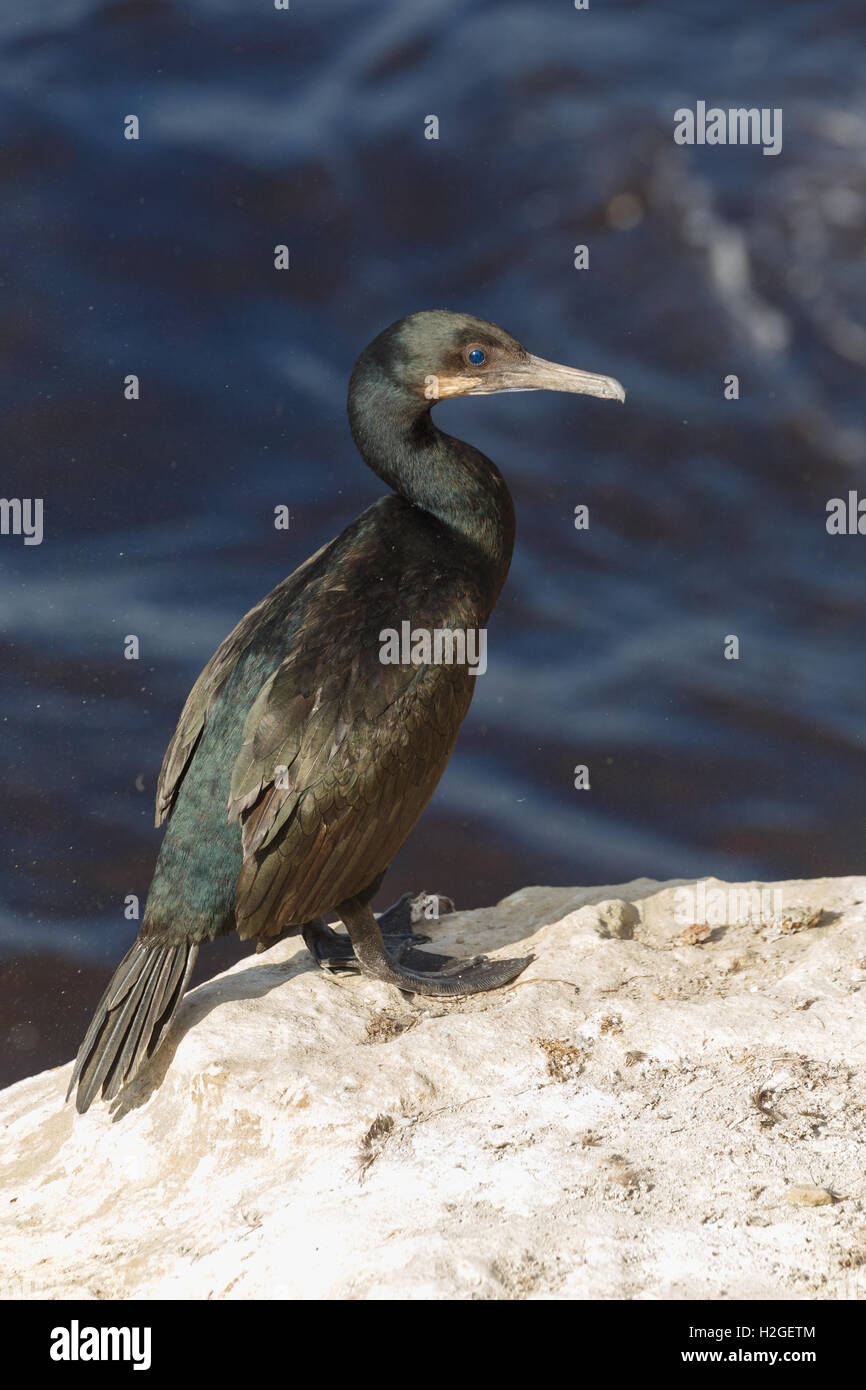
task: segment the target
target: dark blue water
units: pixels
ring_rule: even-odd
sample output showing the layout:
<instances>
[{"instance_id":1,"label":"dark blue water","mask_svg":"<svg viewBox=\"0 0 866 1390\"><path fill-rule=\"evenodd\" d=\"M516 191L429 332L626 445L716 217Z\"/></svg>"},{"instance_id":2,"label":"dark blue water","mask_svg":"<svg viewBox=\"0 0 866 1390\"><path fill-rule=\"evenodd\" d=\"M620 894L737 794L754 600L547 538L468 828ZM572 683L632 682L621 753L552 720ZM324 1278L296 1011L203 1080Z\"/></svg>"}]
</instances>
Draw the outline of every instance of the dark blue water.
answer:
<instances>
[{"instance_id":1,"label":"dark blue water","mask_svg":"<svg viewBox=\"0 0 866 1390\"><path fill-rule=\"evenodd\" d=\"M4 863L0 880L0 1071L6 1080L69 1057L109 970L137 930L122 914L125 894L145 896L159 840L151 822L156 773L188 688L218 642L252 604L382 491L354 454L344 414L345 385L356 354L382 326L421 307L452 307L494 319L540 355L619 377L629 390L626 408L574 397L519 395L447 402L436 418L497 460L515 493L519 533L512 573L490 627L489 664L448 773L397 864L383 902L408 887L450 892L462 906L487 903L528 882L609 883L644 874L773 878L863 872L866 813L866 537L826 535L826 500L865 486L866 13L861 1L709 4L513 2L294 0L287 14L239 0L43 0L37 7L4 0L0 6L3 496L44 498L45 540L39 547L0 536ZM783 109L783 151L673 144L673 111L698 102ZM591 791L572 789L575 764L590 766ZM141 401L123 400L126 374L141 376ZM290 245L291 270L273 270L275 244ZM740 661L722 659L725 635L740 636ZM290 531L274 531L273 508L291 507ZM123 660L125 635L140 637L141 660ZM572 268L576 244L590 245L590 270ZM590 506L590 530L573 529L575 504ZM127 114L140 117L141 139L123 140ZM740 400L723 399L727 374L740 376ZM424 140L426 115L439 115L440 140ZM201 965L211 973L229 958L216 947Z\"/></svg>"}]
</instances>

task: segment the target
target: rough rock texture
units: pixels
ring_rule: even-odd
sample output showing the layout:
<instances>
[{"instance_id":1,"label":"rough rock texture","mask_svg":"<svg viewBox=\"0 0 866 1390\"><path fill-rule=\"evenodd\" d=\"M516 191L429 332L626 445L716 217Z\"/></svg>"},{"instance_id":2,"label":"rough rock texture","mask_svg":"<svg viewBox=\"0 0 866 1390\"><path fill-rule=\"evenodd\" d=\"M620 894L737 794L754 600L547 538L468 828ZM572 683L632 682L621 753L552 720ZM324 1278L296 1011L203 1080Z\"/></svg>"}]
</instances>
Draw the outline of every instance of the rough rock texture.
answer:
<instances>
[{"instance_id":1,"label":"rough rock texture","mask_svg":"<svg viewBox=\"0 0 866 1390\"><path fill-rule=\"evenodd\" d=\"M465 1002L422 1001L365 979L330 979L314 969L301 943L286 940L190 993L166 1046L112 1116L101 1103L82 1118L63 1105L68 1065L24 1081L0 1094L0 1293L30 1297L311 1298L851 1298L866 1295L866 1008L866 877L773 885L782 898L733 897L713 879L703 889L643 880L604 889L524 889L493 908L442 918L434 945L459 952L535 953L536 960L513 987Z\"/></svg>"}]
</instances>

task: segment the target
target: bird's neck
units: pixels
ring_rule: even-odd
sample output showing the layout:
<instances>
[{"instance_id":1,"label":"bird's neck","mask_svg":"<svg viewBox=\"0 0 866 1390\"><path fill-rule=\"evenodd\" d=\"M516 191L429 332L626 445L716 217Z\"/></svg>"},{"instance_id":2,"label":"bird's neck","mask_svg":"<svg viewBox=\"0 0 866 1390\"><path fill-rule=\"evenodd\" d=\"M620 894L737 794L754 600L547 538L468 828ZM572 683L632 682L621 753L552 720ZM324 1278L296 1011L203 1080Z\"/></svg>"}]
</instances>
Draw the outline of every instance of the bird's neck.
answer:
<instances>
[{"instance_id":1,"label":"bird's neck","mask_svg":"<svg viewBox=\"0 0 866 1390\"><path fill-rule=\"evenodd\" d=\"M402 405L398 409L393 399L376 409L362 409L350 395L349 416L353 440L366 464L402 498L437 518L461 543L469 545L490 575L491 607L507 575L513 549L515 525L513 502L505 481L493 462L475 448L440 431L432 420L429 406Z\"/></svg>"}]
</instances>

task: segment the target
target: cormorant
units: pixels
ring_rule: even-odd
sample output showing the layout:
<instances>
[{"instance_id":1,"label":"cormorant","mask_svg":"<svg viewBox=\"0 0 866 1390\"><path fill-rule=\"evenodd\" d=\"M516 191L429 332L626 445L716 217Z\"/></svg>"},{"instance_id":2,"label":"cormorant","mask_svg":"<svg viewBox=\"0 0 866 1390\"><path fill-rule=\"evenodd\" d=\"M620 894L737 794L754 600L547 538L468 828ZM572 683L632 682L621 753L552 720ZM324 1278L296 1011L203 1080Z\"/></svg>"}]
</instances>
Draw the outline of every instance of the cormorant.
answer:
<instances>
[{"instance_id":1,"label":"cormorant","mask_svg":"<svg viewBox=\"0 0 866 1390\"><path fill-rule=\"evenodd\" d=\"M264 947L299 931L320 966L354 969L418 994L460 996L499 987L519 974L529 960L456 960L421 952L411 928L408 894L377 920L369 904L388 866L422 812L444 771L473 693L474 677L469 664L381 660L384 630L483 631L510 566L514 535L513 501L498 468L478 450L438 430L430 411L437 399L508 391L549 389L625 400L618 381L535 358L500 327L467 314L417 312L385 329L362 353L350 378L348 412L352 437L364 461L391 489L255 606L222 643L193 686L163 761L157 789L156 825L168 821L138 938L118 967L97 1008L77 1057L67 1097L77 1085L77 1109L85 1112L99 1092L110 1101L156 1051L182 996L201 943L233 930ZM331 931L322 918L333 912L343 921L349 937Z\"/></svg>"}]
</instances>

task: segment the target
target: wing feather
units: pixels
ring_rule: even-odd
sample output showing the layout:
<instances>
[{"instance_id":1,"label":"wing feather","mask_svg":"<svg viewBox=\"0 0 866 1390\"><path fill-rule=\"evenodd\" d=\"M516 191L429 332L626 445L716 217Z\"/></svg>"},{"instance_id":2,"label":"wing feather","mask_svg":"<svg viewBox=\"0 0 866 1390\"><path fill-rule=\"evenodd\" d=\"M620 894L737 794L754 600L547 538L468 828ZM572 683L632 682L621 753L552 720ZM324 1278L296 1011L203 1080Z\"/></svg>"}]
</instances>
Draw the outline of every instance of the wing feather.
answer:
<instances>
[{"instance_id":1,"label":"wing feather","mask_svg":"<svg viewBox=\"0 0 866 1390\"><path fill-rule=\"evenodd\" d=\"M281 608L311 580L319 563L334 542L329 542L317 551L274 590L249 611L220 645L193 685L163 760L157 786L155 823L158 827L170 815L180 783L198 744L209 714L241 657L270 613Z\"/></svg>"},{"instance_id":2,"label":"wing feather","mask_svg":"<svg viewBox=\"0 0 866 1390\"><path fill-rule=\"evenodd\" d=\"M446 765L475 685L466 667L382 663L379 634L407 618L429 628L476 626L485 603L460 567L447 582L441 570L442 541L432 520L424 521L403 500L393 497L382 499L253 608L222 643L194 685L164 759L157 790L157 824L169 816L208 718L235 673L227 698L248 701L228 793L227 820L240 825L243 859L235 890L236 925L240 936L267 939L333 908L368 885L387 866L425 806Z\"/></svg>"}]
</instances>

